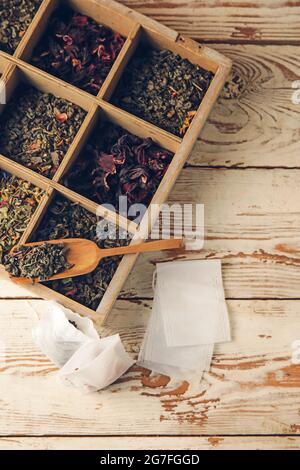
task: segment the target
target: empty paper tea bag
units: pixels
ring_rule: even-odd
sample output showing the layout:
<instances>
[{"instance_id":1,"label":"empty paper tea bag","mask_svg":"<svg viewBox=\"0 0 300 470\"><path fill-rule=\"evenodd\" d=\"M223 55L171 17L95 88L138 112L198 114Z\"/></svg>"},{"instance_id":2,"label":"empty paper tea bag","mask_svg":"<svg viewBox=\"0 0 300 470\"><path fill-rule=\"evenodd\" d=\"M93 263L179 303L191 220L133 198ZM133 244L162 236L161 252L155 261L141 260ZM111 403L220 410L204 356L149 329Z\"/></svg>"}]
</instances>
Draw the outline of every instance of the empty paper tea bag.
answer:
<instances>
[{"instance_id":1,"label":"empty paper tea bag","mask_svg":"<svg viewBox=\"0 0 300 470\"><path fill-rule=\"evenodd\" d=\"M36 343L43 353L60 368L59 376L64 380L88 392L97 391L113 383L135 363L126 352L118 334L101 340L91 320L80 316L54 302L43 303L38 310L33 306L39 315L41 308L40 321L33 334ZM46 304L46 312L42 310Z\"/></svg>"},{"instance_id":2,"label":"empty paper tea bag","mask_svg":"<svg viewBox=\"0 0 300 470\"><path fill-rule=\"evenodd\" d=\"M216 343L230 340L230 328L222 281L221 260L192 260L190 261L182 261L162 263L157 264L157 284L159 307L163 317L167 346L187 346Z\"/></svg>"},{"instance_id":3,"label":"empty paper tea bag","mask_svg":"<svg viewBox=\"0 0 300 470\"><path fill-rule=\"evenodd\" d=\"M213 351L214 344L185 347L167 347L166 338L163 321L163 315L159 308L158 295L156 291L154 299L152 313L144 341L139 354L139 360L145 367L149 367L156 372L187 380L194 381L196 377L200 381L203 371L209 370Z\"/></svg>"},{"instance_id":4,"label":"empty paper tea bag","mask_svg":"<svg viewBox=\"0 0 300 470\"><path fill-rule=\"evenodd\" d=\"M32 306L39 316L40 320L37 326L33 331L33 337L37 345L44 354L58 367L62 367L83 344L92 339L100 339L90 319L81 317L77 314L53 301L43 302L38 308L33 302Z\"/></svg>"},{"instance_id":5,"label":"empty paper tea bag","mask_svg":"<svg viewBox=\"0 0 300 470\"><path fill-rule=\"evenodd\" d=\"M222 284L221 271L221 263L217 261L184 261L178 262L164 263L157 265L157 270L154 274L154 287L155 291L152 311L145 337L139 355L139 363L156 372L183 379L195 384L199 382L204 372L209 371L215 343L230 341L230 333L229 322Z\"/></svg>"},{"instance_id":6,"label":"empty paper tea bag","mask_svg":"<svg viewBox=\"0 0 300 470\"><path fill-rule=\"evenodd\" d=\"M78 350L59 372L60 377L76 386L84 389L89 392L100 390L110 385L114 382L122 375L133 365L134 361L129 357L124 348L119 335L118 334L113 336L86 343Z\"/></svg>"},{"instance_id":7,"label":"empty paper tea bag","mask_svg":"<svg viewBox=\"0 0 300 470\"><path fill-rule=\"evenodd\" d=\"M213 349L213 345L201 345L185 347L168 347L166 340L166 334L163 322L163 314L160 310L158 296L157 292L156 292L153 304L153 310L150 322L150 328L147 341L145 348L145 354L148 360L158 363L166 364L184 369L195 370L208 370L210 365Z\"/></svg>"}]
</instances>

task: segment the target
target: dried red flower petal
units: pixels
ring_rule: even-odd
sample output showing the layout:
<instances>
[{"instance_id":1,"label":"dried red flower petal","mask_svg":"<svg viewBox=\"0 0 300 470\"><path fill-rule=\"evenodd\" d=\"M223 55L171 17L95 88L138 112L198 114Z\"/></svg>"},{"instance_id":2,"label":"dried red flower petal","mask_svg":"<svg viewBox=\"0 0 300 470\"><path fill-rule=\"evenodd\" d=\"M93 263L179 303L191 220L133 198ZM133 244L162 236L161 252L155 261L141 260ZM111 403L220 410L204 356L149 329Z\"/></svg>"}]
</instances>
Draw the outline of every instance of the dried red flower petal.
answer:
<instances>
[{"instance_id":1,"label":"dried red flower petal","mask_svg":"<svg viewBox=\"0 0 300 470\"><path fill-rule=\"evenodd\" d=\"M68 120L68 115L65 113L57 113L55 116L55 117L58 121L62 123Z\"/></svg>"},{"instance_id":2,"label":"dried red flower petal","mask_svg":"<svg viewBox=\"0 0 300 470\"><path fill-rule=\"evenodd\" d=\"M84 15L79 14L67 9L59 9L59 11L53 15L45 35L34 52L32 62L40 68L94 95L97 95L121 49L125 41L120 34L101 24L97 24L94 20Z\"/></svg>"},{"instance_id":3,"label":"dried red flower petal","mask_svg":"<svg viewBox=\"0 0 300 470\"><path fill-rule=\"evenodd\" d=\"M72 20L73 24L79 26L79 27L83 27L87 25L88 23L88 17L79 14L75 14Z\"/></svg>"},{"instance_id":4,"label":"dried red flower petal","mask_svg":"<svg viewBox=\"0 0 300 470\"><path fill-rule=\"evenodd\" d=\"M65 180L65 184L80 193L100 203L111 203L117 208L119 196L127 196L129 204L140 203L147 205L150 201L169 165L173 157L172 153L157 146L151 138L143 139L127 133L125 130L111 124L106 124L96 130L91 143L87 147L82 157L77 162Z\"/></svg>"},{"instance_id":5,"label":"dried red flower petal","mask_svg":"<svg viewBox=\"0 0 300 470\"><path fill-rule=\"evenodd\" d=\"M104 172L108 174L115 174L116 172L116 166L114 158L114 155L107 155L103 153L101 153L97 159L98 164L100 169Z\"/></svg>"}]
</instances>

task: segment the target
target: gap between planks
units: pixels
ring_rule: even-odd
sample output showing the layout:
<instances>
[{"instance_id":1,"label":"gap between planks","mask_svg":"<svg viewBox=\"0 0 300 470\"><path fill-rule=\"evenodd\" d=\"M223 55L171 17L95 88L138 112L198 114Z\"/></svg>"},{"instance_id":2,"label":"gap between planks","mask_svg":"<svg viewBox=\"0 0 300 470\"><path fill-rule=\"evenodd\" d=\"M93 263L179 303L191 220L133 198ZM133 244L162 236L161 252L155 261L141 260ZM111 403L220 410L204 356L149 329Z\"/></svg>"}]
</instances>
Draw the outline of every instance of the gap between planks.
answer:
<instances>
[{"instance_id":1,"label":"gap between planks","mask_svg":"<svg viewBox=\"0 0 300 470\"><path fill-rule=\"evenodd\" d=\"M226 301L236 300L237 301L250 301L254 300L265 301L300 301L300 297L291 298L277 297L225 297ZM117 301L126 301L134 303L145 301L152 301L154 296L150 297L124 297L122 296L117 298ZM38 300L38 301L46 299L39 297L1 297L0 295L0 300L11 301L33 301Z\"/></svg>"},{"instance_id":2,"label":"gap between planks","mask_svg":"<svg viewBox=\"0 0 300 470\"><path fill-rule=\"evenodd\" d=\"M232 171L241 170L287 170L289 171L300 170L300 161L298 166L291 167L285 166L238 166L238 164L233 164L232 166L220 165L206 165L200 166L196 164L192 164L188 163L184 167L193 170L216 170L216 169Z\"/></svg>"},{"instance_id":3,"label":"gap between planks","mask_svg":"<svg viewBox=\"0 0 300 470\"><path fill-rule=\"evenodd\" d=\"M126 437L132 433L143 435L170 435L175 433L185 435L255 435L259 429L261 434L272 435L295 434L299 432L297 419L299 407L299 366L292 366L290 343L294 341L299 321L299 303L291 302L240 302L235 301L229 304L232 326L233 342L216 347L211 372L207 374L199 391L187 390L178 394L173 385L166 389L163 384L149 385L142 370L133 370L109 389L93 395L84 396L75 389L69 390L61 385L54 376L56 370L42 356L32 342L31 330L37 320L35 315L17 303L9 306L7 311L0 315L2 338L7 344L8 361L2 360L1 393L3 419L0 421L1 435L80 435L122 435ZM129 352L136 353L150 312L150 304L129 308L127 302L119 302L111 317L107 332L112 335L117 327ZM24 421L24 416L28 416L29 411L31 416L30 422ZM22 397L16 391L22 383ZM81 407L74 406L80 396ZM61 402L61 392L65 393L65 401ZM19 320L19 332L14 326ZM220 419L223 423L220 432Z\"/></svg>"},{"instance_id":4,"label":"gap between planks","mask_svg":"<svg viewBox=\"0 0 300 470\"><path fill-rule=\"evenodd\" d=\"M84 450L141 450L161 449L174 450L230 450L246 449L257 450L281 449L288 450L299 449L299 437L292 435L278 435L274 436L262 435L253 435L231 436L222 435L194 436L184 436L180 437L168 436L145 436L125 436L103 437L93 436L71 437L62 437L58 436L52 437L37 437L9 436L6 438L0 438L0 449L7 450L73 450L77 449Z\"/></svg>"},{"instance_id":5,"label":"gap between planks","mask_svg":"<svg viewBox=\"0 0 300 470\"><path fill-rule=\"evenodd\" d=\"M244 1L236 0L229 2L210 0L201 1L173 0L166 2L155 0L148 2L140 0L118 0L122 3L172 28L181 33L205 43L222 43L285 44L293 43L297 45L300 41L299 26L300 22L299 17L299 2L287 2L283 0Z\"/></svg>"},{"instance_id":6,"label":"gap between planks","mask_svg":"<svg viewBox=\"0 0 300 470\"><path fill-rule=\"evenodd\" d=\"M157 435L147 434L140 434L138 435L129 433L121 437L119 434L105 434L101 435L95 434L89 434L87 433L83 435L73 434L60 434L50 433L48 434L32 434L28 435L24 434L0 434L0 439L13 438L26 438L30 439L59 438L65 439L70 438L104 438L111 439L123 437L126 438L155 438ZM207 433L200 433L196 435L190 434L181 434L177 436L173 434L164 433L162 434L157 434L158 437L173 438L186 438L191 437L195 438L200 437L228 437L232 438L239 437L296 437L300 439L300 435L295 433L282 434L278 433L261 433L263 434L255 433L236 434L214 433L213 434Z\"/></svg>"}]
</instances>

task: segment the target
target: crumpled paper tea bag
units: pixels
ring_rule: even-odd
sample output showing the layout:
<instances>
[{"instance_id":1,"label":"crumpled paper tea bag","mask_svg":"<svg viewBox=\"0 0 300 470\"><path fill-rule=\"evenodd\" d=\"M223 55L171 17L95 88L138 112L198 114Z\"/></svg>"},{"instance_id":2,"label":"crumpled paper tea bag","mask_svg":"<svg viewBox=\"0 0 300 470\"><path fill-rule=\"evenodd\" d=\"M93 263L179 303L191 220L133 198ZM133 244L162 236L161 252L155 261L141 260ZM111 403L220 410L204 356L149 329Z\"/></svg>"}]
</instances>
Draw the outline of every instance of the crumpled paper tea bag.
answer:
<instances>
[{"instance_id":1,"label":"crumpled paper tea bag","mask_svg":"<svg viewBox=\"0 0 300 470\"><path fill-rule=\"evenodd\" d=\"M41 313L39 323L33 331L33 338L40 349L60 370L59 377L86 391L97 391L113 383L135 363L126 352L118 334L101 340L95 328L92 321L77 314L55 302L50 301L46 303L47 309ZM35 312L40 313L35 307Z\"/></svg>"},{"instance_id":2,"label":"crumpled paper tea bag","mask_svg":"<svg viewBox=\"0 0 300 470\"><path fill-rule=\"evenodd\" d=\"M90 319L81 317L77 314L53 301L47 302L47 310L41 313L39 324L33 331L33 337L35 342L40 349L57 367L61 368L84 343L93 339L99 341L99 336ZM39 315L39 312L36 308L35 310Z\"/></svg>"},{"instance_id":3,"label":"crumpled paper tea bag","mask_svg":"<svg viewBox=\"0 0 300 470\"><path fill-rule=\"evenodd\" d=\"M118 378L126 372L134 363L128 355L125 350L118 334L113 336L90 342L85 343L70 359L59 372L60 377L76 386L83 386L86 391L96 391L104 388L112 384Z\"/></svg>"}]
</instances>

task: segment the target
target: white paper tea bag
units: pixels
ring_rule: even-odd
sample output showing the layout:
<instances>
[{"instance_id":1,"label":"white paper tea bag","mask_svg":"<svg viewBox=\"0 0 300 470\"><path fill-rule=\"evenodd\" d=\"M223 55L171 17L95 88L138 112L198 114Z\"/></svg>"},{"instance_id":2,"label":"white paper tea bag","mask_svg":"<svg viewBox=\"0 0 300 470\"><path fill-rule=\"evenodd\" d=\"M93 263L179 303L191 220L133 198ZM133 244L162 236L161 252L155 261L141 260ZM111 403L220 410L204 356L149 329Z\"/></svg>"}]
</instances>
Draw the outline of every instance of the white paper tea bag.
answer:
<instances>
[{"instance_id":1,"label":"white paper tea bag","mask_svg":"<svg viewBox=\"0 0 300 470\"><path fill-rule=\"evenodd\" d=\"M139 360L146 360L153 363L167 365L182 370L191 372L208 370L210 366L213 350L213 344L209 345L204 345L184 347L169 347L166 342L166 338L162 312L160 311L158 297L158 293L156 292L154 297L152 313L144 343L140 353Z\"/></svg>"},{"instance_id":2,"label":"white paper tea bag","mask_svg":"<svg viewBox=\"0 0 300 470\"><path fill-rule=\"evenodd\" d=\"M76 386L84 387L86 391L90 392L100 390L110 385L114 382L122 375L133 365L134 361L129 357L124 348L119 335L115 335L110 337L105 338L95 341L87 342L81 346L59 372L61 378L70 382Z\"/></svg>"},{"instance_id":3,"label":"white paper tea bag","mask_svg":"<svg viewBox=\"0 0 300 470\"><path fill-rule=\"evenodd\" d=\"M41 314L33 304L33 307L40 317L39 325L33 331L34 340L43 353L61 369L59 373L61 378L86 391L94 391L99 390L113 383L135 363L126 352L118 335L101 339L89 318L83 318L55 302L43 302L43 306L47 307Z\"/></svg>"},{"instance_id":4,"label":"white paper tea bag","mask_svg":"<svg viewBox=\"0 0 300 470\"><path fill-rule=\"evenodd\" d=\"M215 342L216 343L230 340L230 332L228 314L226 306L221 274L221 262L214 261L187 261L157 264L157 271L154 275L155 291L152 312L144 340L139 355L139 363L159 373L175 376L195 383L201 379L203 372L209 371Z\"/></svg>"},{"instance_id":5,"label":"white paper tea bag","mask_svg":"<svg viewBox=\"0 0 300 470\"><path fill-rule=\"evenodd\" d=\"M81 317L77 314L53 301L43 302L42 313L34 306L34 302L32 306L40 317L40 320L37 326L33 331L33 337L37 345L44 354L58 367L62 367L83 344L93 339L99 341L99 336L90 319Z\"/></svg>"},{"instance_id":6,"label":"white paper tea bag","mask_svg":"<svg viewBox=\"0 0 300 470\"><path fill-rule=\"evenodd\" d=\"M159 302L159 307L163 317L167 346L185 346L211 344L230 340L230 328L223 286L220 260L192 260L190 261L182 261L162 263L157 265L157 286Z\"/></svg>"}]
</instances>

